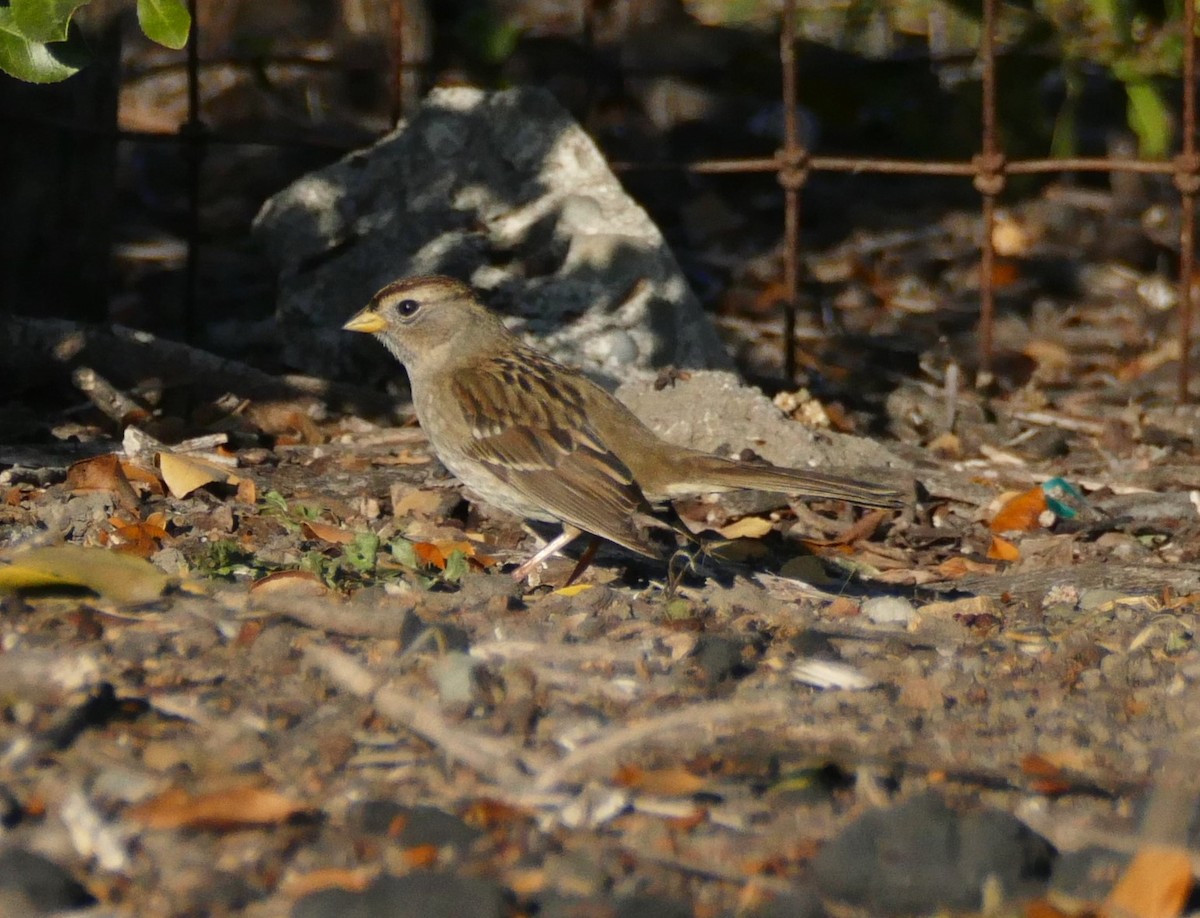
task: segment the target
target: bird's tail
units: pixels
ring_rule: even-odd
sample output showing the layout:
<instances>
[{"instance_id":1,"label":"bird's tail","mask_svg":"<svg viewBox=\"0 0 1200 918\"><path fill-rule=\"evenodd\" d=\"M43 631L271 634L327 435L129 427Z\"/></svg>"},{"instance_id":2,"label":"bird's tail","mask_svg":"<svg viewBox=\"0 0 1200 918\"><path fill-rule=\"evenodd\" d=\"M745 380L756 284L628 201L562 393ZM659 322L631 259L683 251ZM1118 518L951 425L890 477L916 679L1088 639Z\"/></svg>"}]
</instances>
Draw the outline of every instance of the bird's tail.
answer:
<instances>
[{"instance_id":1,"label":"bird's tail","mask_svg":"<svg viewBox=\"0 0 1200 918\"><path fill-rule=\"evenodd\" d=\"M814 498L843 500L866 507L885 509L901 508L907 504L905 495L895 488L836 474L736 461L699 453L686 456L673 489L679 488L679 494L742 489L750 489L784 493Z\"/></svg>"}]
</instances>

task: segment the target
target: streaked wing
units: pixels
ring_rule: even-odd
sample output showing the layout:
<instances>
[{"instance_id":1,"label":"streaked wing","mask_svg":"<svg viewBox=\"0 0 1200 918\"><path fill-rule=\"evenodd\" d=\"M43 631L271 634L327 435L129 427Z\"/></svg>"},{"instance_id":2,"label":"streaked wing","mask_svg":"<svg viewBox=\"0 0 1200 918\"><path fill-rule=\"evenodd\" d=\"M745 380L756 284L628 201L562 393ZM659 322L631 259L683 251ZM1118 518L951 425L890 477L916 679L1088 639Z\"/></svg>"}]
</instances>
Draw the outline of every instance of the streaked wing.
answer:
<instances>
[{"instance_id":1,"label":"streaked wing","mask_svg":"<svg viewBox=\"0 0 1200 918\"><path fill-rule=\"evenodd\" d=\"M533 351L520 351L516 355L496 357L455 373L450 383L472 429L473 438L465 451L533 503L559 519L643 554L658 557L657 548L640 533L634 517L650 510L629 469L601 441L586 416L582 388L591 384L576 373Z\"/></svg>"}]
</instances>

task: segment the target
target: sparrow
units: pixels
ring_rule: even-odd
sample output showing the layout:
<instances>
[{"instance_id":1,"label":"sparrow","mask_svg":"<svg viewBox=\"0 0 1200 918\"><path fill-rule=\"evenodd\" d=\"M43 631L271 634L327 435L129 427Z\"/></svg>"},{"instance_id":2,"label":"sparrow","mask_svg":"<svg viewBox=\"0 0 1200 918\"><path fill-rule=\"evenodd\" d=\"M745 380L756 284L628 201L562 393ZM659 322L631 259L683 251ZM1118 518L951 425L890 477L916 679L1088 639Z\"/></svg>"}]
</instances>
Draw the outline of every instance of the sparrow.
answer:
<instances>
[{"instance_id":1,"label":"sparrow","mask_svg":"<svg viewBox=\"0 0 1200 918\"><path fill-rule=\"evenodd\" d=\"M465 283L445 276L419 276L396 280L383 288L343 326L344 330L373 334L407 369L416 416L443 466L487 502L524 518L561 524L563 532L512 573L522 580L546 558L586 531L645 556L661 560L661 551L643 532L655 504L702 493L752 489L816 498L840 499L872 508L902 508L904 495L892 488L829 473L735 461L677 445L659 438L620 401L584 375L519 340Z\"/></svg>"}]
</instances>

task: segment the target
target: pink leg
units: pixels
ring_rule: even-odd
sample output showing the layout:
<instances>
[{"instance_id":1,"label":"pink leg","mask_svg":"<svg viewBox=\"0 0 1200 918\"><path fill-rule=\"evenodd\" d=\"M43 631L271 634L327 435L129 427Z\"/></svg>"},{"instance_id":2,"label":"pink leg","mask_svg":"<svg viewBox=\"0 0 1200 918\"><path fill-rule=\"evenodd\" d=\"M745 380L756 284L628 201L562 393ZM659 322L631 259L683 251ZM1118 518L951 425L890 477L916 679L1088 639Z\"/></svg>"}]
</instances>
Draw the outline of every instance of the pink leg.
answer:
<instances>
[{"instance_id":1,"label":"pink leg","mask_svg":"<svg viewBox=\"0 0 1200 918\"><path fill-rule=\"evenodd\" d=\"M543 561L567 545L581 534L581 530L568 524L564 524L563 532L557 537L548 543L529 559L512 572L513 580L521 580L527 578L532 571Z\"/></svg>"}]
</instances>

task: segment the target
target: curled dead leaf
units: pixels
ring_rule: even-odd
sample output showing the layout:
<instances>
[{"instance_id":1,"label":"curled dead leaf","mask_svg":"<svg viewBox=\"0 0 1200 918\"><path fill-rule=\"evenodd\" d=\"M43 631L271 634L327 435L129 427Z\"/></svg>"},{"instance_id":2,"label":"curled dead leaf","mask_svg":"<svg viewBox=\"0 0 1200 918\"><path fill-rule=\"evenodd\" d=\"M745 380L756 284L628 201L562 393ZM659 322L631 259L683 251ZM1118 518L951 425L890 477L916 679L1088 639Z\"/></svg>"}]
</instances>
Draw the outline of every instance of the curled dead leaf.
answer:
<instances>
[{"instance_id":1,"label":"curled dead leaf","mask_svg":"<svg viewBox=\"0 0 1200 918\"><path fill-rule=\"evenodd\" d=\"M200 488L212 483L222 483L237 486L243 480L221 464L194 457L164 451L156 453L156 462L168 490L173 497L183 498Z\"/></svg>"}]
</instances>

